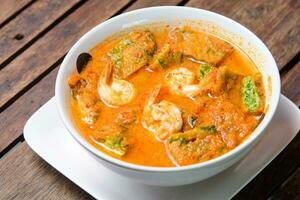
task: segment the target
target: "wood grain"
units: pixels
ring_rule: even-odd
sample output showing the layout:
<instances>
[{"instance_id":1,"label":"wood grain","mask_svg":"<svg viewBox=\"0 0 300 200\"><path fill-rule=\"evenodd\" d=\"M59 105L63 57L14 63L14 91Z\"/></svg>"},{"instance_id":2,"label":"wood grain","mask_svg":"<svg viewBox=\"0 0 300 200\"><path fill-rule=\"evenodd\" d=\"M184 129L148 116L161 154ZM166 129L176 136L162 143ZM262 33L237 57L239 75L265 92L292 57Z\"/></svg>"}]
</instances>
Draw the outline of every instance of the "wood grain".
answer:
<instances>
[{"instance_id":1,"label":"wood grain","mask_svg":"<svg viewBox=\"0 0 300 200\"><path fill-rule=\"evenodd\" d=\"M274 190L299 166L300 162L299 157L300 159L300 135L299 133L286 148L257 176L244 188L232 199L236 200L241 199L245 200L260 199L267 199L272 192Z\"/></svg>"},{"instance_id":2,"label":"wood grain","mask_svg":"<svg viewBox=\"0 0 300 200\"><path fill-rule=\"evenodd\" d=\"M291 175L291 176L288 180L284 182L280 188L271 196L270 200L280 200L284 199L293 200L299 200L300 198L300 166L297 171Z\"/></svg>"},{"instance_id":3,"label":"wood grain","mask_svg":"<svg viewBox=\"0 0 300 200\"><path fill-rule=\"evenodd\" d=\"M2 159L0 161L0 175L1 179L0 184L0 192L1 196L0 199L71 199L94 199L82 190L44 161L30 149L26 142L20 143Z\"/></svg>"},{"instance_id":4,"label":"wood grain","mask_svg":"<svg viewBox=\"0 0 300 200\"><path fill-rule=\"evenodd\" d=\"M47 0L42 0L36 2L3 27L0 33L0 64L2 64L19 50L22 48L30 41L49 26L51 24L60 17L77 3L80 1L78 0L63 0L59 1Z\"/></svg>"},{"instance_id":5,"label":"wood grain","mask_svg":"<svg viewBox=\"0 0 300 200\"><path fill-rule=\"evenodd\" d=\"M106 0L104 1L89 1L84 4L60 23L52 29L39 40L34 43L30 48L16 58L8 65L0 71L0 107L2 107L5 103L19 92L61 58L68 50L85 32L114 14L130 1L128 0Z\"/></svg>"},{"instance_id":6,"label":"wood grain","mask_svg":"<svg viewBox=\"0 0 300 200\"><path fill-rule=\"evenodd\" d=\"M52 97L54 96L54 92L55 80L57 73L58 67L49 74L38 83L30 89L27 93L22 96L17 100L9 107L0 114L0 131L0 148L0 152L2 151L11 143L18 137L22 134L23 128L26 122L32 114Z\"/></svg>"},{"instance_id":7,"label":"wood grain","mask_svg":"<svg viewBox=\"0 0 300 200\"><path fill-rule=\"evenodd\" d=\"M183 1L181 0L150 0L139 0L125 10L125 12L134 10L142 8L157 6L161 6L176 5Z\"/></svg>"},{"instance_id":8,"label":"wood grain","mask_svg":"<svg viewBox=\"0 0 300 200\"><path fill-rule=\"evenodd\" d=\"M300 62L298 62L294 67L285 74L282 78L282 93L286 96L290 98L299 108L300 106ZM300 149L299 150L300 152Z\"/></svg>"},{"instance_id":9,"label":"wood grain","mask_svg":"<svg viewBox=\"0 0 300 200\"><path fill-rule=\"evenodd\" d=\"M269 1L251 0L253 1L246 0L242 1L236 0L227 1L217 0L213 1L199 0L192 0L186 5L206 9L216 12L231 18L239 22L248 28L260 37L265 43L271 51L280 69L288 63L300 50L300 0L277 0Z\"/></svg>"},{"instance_id":10,"label":"wood grain","mask_svg":"<svg viewBox=\"0 0 300 200\"><path fill-rule=\"evenodd\" d=\"M20 10L26 5L32 1L30 0L3 0L1 1L0 12L0 24L1 24L16 13Z\"/></svg>"}]
</instances>

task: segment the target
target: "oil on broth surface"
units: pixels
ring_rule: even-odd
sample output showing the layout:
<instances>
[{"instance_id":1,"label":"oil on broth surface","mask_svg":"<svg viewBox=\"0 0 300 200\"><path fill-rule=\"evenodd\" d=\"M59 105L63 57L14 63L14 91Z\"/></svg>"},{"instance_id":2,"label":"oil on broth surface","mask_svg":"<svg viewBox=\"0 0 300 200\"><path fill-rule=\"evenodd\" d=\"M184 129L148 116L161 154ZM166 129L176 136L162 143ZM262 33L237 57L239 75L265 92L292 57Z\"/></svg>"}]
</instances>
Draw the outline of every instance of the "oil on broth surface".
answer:
<instances>
[{"instance_id":1,"label":"oil on broth surface","mask_svg":"<svg viewBox=\"0 0 300 200\"><path fill-rule=\"evenodd\" d=\"M237 48L216 37L189 27L166 27L137 31L111 39L99 44L91 51L92 59L80 74L73 74L69 81L73 96L71 104L71 110L73 121L86 140L98 149L113 157L124 161L141 165L166 167L187 165L205 161L221 155L236 147L250 134L260 121L263 115L264 99L263 83L259 72L252 61ZM118 94L110 92L114 84L124 90ZM105 96L107 93L124 97L115 99ZM154 99L147 109L147 103L153 95ZM126 93L135 93L131 97ZM123 104L116 104L119 100Z\"/></svg>"}]
</instances>

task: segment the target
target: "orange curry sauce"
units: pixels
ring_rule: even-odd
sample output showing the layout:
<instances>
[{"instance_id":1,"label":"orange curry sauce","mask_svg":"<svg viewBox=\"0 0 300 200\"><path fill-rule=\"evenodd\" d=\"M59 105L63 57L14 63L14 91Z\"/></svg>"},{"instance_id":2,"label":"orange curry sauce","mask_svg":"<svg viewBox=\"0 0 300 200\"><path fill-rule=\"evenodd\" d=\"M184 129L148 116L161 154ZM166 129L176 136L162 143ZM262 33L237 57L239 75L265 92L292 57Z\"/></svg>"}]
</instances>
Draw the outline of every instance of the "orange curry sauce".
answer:
<instances>
[{"instance_id":1,"label":"orange curry sauce","mask_svg":"<svg viewBox=\"0 0 300 200\"><path fill-rule=\"evenodd\" d=\"M176 29L168 27L149 29L153 35L156 46L152 56L133 73L121 78L133 84L135 91L135 96L129 103L113 107L105 105L99 96L98 90L100 77L108 62L112 62L116 68L116 65L108 55L128 34L118 36L98 44L90 53L92 58L80 75L76 73L70 77L69 84L73 91L71 106L72 119L80 132L88 142L101 151L111 156L124 161L140 165L165 167L187 165L209 160L225 153L239 145L254 129L260 121L263 115L265 97L264 96L263 83L259 71L251 60L236 47L214 36L195 30L190 27L180 27ZM145 106L149 97L158 86L160 86L160 93L156 96L155 103L165 100L175 105L181 111L182 125L180 130L171 133L159 141L153 132L146 129L142 124ZM205 81L212 85L206 90L194 96L174 94L165 82L167 74L181 67L188 69L196 77L192 84L198 84ZM122 141L126 146L126 152L121 156L98 144L97 138L104 138L111 133L113 138L116 134L114 126L118 126L123 122L125 129L122 134ZM243 87L245 77L251 77L256 86L256 98L260 98L258 109L247 108L247 104L243 100ZM166 43L170 44L171 52L177 52L182 53L180 61L164 63L161 68L149 68ZM213 68L205 77L199 78L199 64L190 60L189 56L207 63ZM198 126L200 131L199 135L192 133L183 139L179 139L181 134L197 128ZM215 81L213 73L218 76L218 70L226 65L225 75ZM96 113L92 122L85 120L91 106ZM75 91L79 86L83 92L85 100L79 102L81 92ZM215 52L223 48L233 48L224 52ZM85 79L85 83L78 86L78 80ZM218 86L218 81L221 81L220 88L214 89L209 88ZM107 131L98 131L109 126ZM182 37L173 36L182 33ZM254 92L250 90L250 99ZM180 135L171 139L171 135ZM202 51L204 55L198 54ZM130 56L140 53L138 52ZM125 52L122 56L126 56Z\"/></svg>"}]
</instances>

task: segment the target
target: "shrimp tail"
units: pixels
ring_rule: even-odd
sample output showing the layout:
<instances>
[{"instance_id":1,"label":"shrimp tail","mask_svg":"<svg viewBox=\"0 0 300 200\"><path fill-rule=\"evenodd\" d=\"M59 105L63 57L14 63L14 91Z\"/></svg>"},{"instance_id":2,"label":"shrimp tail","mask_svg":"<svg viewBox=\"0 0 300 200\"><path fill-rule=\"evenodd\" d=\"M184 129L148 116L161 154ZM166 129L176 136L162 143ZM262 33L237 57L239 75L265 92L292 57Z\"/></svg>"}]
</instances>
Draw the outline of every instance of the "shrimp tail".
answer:
<instances>
[{"instance_id":1,"label":"shrimp tail","mask_svg":"<svg viewBox=\"0 0 300 200\"><path fill-rule=\"evenodd\" d=\"M112 81L113 66L112 62L110 62L105 66L104 79L107 85L111 85Z\"/></svg>"},{"instance_id":2,"label":"shrimp tail","mask_svg":"<svg viewBox=\"0 0 300 200\"><path fill-rule=\"evenodd\" d=\"M160 92L162 86L161 85L157 85L159 86L156 86L152 92L150 93L146 106L147 107L151 106L156 100L156 99Z\"/></svg>"}]
</instances>

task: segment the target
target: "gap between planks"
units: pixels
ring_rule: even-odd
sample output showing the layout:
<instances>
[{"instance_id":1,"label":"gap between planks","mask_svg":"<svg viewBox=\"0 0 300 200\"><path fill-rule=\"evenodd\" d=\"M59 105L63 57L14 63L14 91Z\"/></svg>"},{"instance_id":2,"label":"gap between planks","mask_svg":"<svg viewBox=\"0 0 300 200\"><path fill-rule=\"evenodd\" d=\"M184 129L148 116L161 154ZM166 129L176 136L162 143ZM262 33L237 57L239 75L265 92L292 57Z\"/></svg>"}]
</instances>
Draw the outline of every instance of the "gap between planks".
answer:
<instances>
[{"instance_id":1,"label":"gap between planks","mask_svg":"<svg viewBox=\"0 0 300 200\"><path fill-rule=\"evenodd\" d=\"M300 197L300 165L299 168L285 181L282 184L268 199L270 200L277 199L288 199L290 200L295 199L299 199Z\"/></svg>"},{"instance_id":2,"label":"gap between planks","mask_svg":"<svg viewBox=\"0 0 300 200\"><path fill-rule=\"evenodd\" d=\"M37 1L34 0L32 0L28 2L19 9L18 8L15 12L11 13L12 14L8 17L4 19L3 20L0 24L0 29L7 24L17 16L23 11L30 6L35 2Z\"/></svg>"},{"instance_id":3,"label":"gap between planks","mask_svg":"<svg viewBox=\"0 0 300 200\"><path fill-rule=\"evenodd\" d=\"M300 171L300 163L292 169L291 172L286 175L285 179L284 179L279 183L277 185L269 194L268 199L272 199L273 196L277 194L280 189L284 187L290 180L294 178L294 176L298 174ZM299 192L298 190L299 194L297 195L300 195L300 190ZM298 133L297 136L299 133L298 131ZM300 183L300 180L298 180L299 181Z\"/></svg>"}]
</instances>

